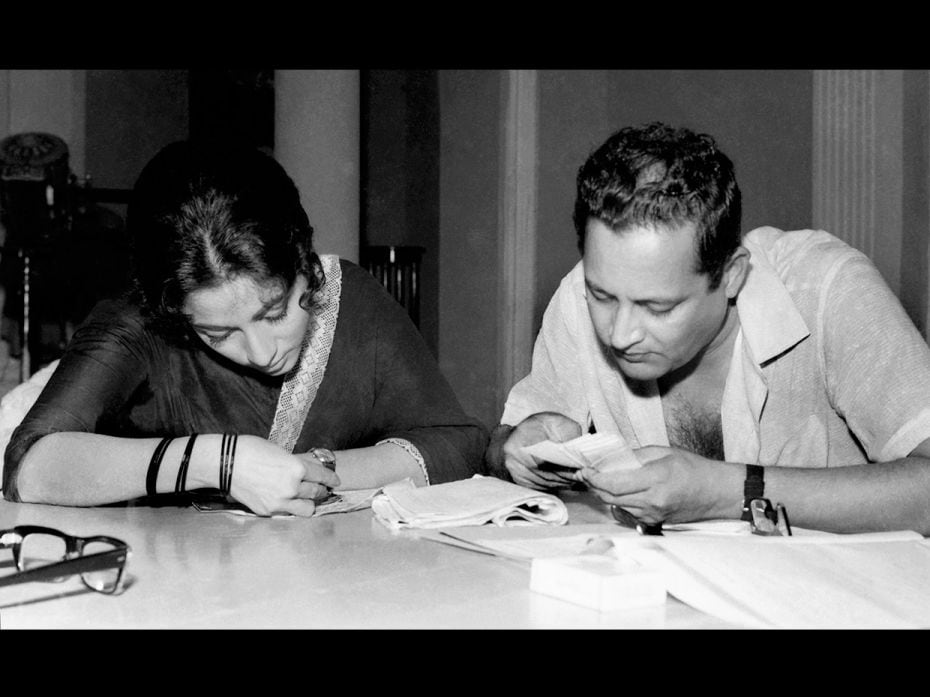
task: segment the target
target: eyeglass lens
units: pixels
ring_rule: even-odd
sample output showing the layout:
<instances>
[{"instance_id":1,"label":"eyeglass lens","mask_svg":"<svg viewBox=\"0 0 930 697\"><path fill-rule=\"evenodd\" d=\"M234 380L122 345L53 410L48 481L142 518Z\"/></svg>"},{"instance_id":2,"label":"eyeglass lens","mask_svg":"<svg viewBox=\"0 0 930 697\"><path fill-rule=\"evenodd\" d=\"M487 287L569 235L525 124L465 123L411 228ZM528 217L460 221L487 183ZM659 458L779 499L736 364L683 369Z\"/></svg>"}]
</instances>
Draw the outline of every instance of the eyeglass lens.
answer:
<instances>
[{"instance_id":1,"label":"eyeglass lens","mask_svg":"<svg viewBox=\"0 0 930 697\"><path fill-rule=\"evenodd\" d=\"M20 547L19 564L21 571L25 571L57 562L67 557L67 547L65 538L57 535L36 532L32 532L25 535L22 539ZM54 582L62 581L65 577L54 579Z\"/></svg>"},{"instance_id":2,"label":"eyeglass lens","mask_svg":"<svg viewBox=\"0 0 930 697\"><path fill-rule=\"evenodd\" d=\"M48 533L32 532L23 537L20 552L20 565L22 571L67 559L67 546L65 538ZM120 567L82 573L81 577L86 585L96 591L105 593L115 591L120 577ZM116 546L106 541L87 541L80 552L83 556L112 551ZM65 580L66 576L53 579L53 583Z\"/></svg>"},{"instance_id":3,"label":"eyeglass lens","mask_svg":"<svg viewBox=\"0 0 930 697\"><path fill-rule=\"evenodd\" d=\"M117 567L81 573L81 577L87 586L99 592L110 593L116 591L120 578L121 568ZM112 543L103 541L87 541L83 548L83 556L113 551L116 547Z\"/></svg>"}]
</instances>

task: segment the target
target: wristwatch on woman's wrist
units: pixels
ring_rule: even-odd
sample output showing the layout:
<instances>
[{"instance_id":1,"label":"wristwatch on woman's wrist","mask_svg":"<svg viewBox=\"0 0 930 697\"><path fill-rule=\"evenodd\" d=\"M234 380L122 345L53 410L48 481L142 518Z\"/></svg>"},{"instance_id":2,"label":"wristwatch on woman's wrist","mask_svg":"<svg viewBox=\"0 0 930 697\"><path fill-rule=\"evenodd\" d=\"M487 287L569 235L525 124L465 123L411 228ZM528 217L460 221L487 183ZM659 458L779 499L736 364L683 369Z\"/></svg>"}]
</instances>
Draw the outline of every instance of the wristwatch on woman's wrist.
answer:
<instances>
[{"instance_id":1,"label":"wristwatch on woman's wrist","mask_svg":"<svg viewBox=\"0 0 930 697\"><path fill-rule=\"evenodd\" d=\"M308 452L326 467L332 471L335 471L336 463L336 458L334 452L326 448L313 448Z\"/></svg>"}]
</instances>

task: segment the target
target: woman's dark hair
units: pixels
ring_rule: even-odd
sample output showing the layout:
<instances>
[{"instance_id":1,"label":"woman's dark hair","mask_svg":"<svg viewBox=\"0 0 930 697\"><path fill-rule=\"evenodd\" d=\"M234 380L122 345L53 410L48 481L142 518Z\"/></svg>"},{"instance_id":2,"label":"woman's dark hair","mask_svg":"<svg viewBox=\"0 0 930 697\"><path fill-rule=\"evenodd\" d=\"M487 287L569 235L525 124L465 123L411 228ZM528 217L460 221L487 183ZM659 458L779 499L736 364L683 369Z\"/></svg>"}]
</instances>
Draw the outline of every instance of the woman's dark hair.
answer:
<instances>
[{"instance_id":1,"label":"woman's dark hair","mask_svg":"<svg viewBox=\"0 0 930 697\"><path fill-rule=\"evenodd\" d=\"M632 225L697 225L696 242L697 272L709 274L711 290L719 285L726 262L741 243L741 197L732 162L718 147L711 136L655 122L638 127L620 129L593 153L579 170L577 177L577 192L573 219L578 237L579 249L584 252L586 226L590 219L597 219L618 233Z\"/></svg>"},{"instance_id":2,"label":"woman's dark hair","mask_svg":"<svg viewBox=\"0 0 930 697\"><path fill-rule=\"evenodd\" d=\"M319 259L312 246L313 229L301 204L297 187L278 162L258 149L235 145L201 144L183 141L166 146L145 166L134 187L127 213L127 228L133 247L136 292L146 318L161 330L178 338L188 336L188 323L181 309L189 292L212 287L238 276L247 276L261 284L279 284L289 289L300 274L308 279L308 289L299 302L308 311L325 280Z\"/></svg>"}]
</instances>

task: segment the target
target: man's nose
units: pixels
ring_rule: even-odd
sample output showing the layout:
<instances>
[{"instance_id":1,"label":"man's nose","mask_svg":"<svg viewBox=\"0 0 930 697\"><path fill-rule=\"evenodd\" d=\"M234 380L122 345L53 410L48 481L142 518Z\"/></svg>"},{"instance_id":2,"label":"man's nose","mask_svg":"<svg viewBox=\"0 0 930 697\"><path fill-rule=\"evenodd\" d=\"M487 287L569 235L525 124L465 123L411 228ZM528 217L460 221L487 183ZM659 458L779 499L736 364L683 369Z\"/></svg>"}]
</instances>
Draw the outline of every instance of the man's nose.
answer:
<instances>
[{"instance_id":1,"label":"man's nose","mask_svg":"<svg viewBox=\"0 0 930 697\"><path fill-rule=\"evenodd\" d=\"M617 351L625 351L643 340L645 336L645 332L640 323L638 316L633 307L619 307L614 315L610 335L611 347Z\"/></svg>"}]
</instances>

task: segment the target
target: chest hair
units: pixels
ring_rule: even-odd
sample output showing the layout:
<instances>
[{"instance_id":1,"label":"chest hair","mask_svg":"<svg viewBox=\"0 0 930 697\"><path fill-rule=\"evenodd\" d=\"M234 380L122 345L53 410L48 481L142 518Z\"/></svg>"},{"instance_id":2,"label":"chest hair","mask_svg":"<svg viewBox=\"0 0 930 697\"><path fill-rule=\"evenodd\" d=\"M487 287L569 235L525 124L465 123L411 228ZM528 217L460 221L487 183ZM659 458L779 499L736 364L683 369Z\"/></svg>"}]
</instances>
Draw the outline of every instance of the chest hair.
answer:
<instances>
[{"instance_id":1,"label":"chest hair","mask_svg":"<svg viewBox=\"0 0 930 697\"><path fill-rule=\"evenodd\" d=\"M723 433L719 407L713 408L709 404L697 405L693 402L678 396L667 395L663 397L663 410L669 442L671 446L693 452L707 458L720 461L724 460Z\"/></svg>"}]
</instances>

